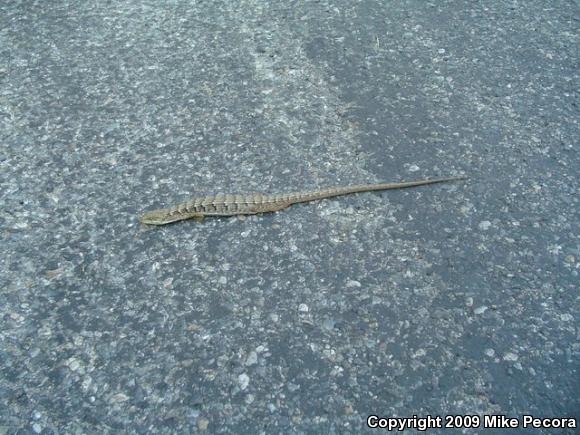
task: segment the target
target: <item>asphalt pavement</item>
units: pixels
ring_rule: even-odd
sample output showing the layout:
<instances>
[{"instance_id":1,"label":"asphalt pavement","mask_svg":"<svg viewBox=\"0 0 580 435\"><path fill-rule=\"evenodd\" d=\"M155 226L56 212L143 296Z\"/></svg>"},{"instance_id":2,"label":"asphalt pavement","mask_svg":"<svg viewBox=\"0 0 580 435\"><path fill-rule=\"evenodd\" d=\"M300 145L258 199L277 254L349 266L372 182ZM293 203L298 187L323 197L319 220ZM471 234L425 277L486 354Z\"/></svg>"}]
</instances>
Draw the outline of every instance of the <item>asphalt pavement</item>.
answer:
<instances>
[{"instance_id":1,"label":"asphalt pavement","mask_svg":"<svg viewBox=\"0 0 580 435\"><path fill-rule=\"evenodd\" d=\"M456 434L576 433L580 415L579 273L580 261L578 183L580 3L573 1L346 1L200 1L2 1L0 11L0 434L184 433L327 434L389 433L389 425L409 433L442 433L451 425ZM139 223L139 214L205 193L286 192L355 184L463 175L464 181L381 192L363 193L293 206L277 213L149 226Z\"/></svg>"}]
</instances>

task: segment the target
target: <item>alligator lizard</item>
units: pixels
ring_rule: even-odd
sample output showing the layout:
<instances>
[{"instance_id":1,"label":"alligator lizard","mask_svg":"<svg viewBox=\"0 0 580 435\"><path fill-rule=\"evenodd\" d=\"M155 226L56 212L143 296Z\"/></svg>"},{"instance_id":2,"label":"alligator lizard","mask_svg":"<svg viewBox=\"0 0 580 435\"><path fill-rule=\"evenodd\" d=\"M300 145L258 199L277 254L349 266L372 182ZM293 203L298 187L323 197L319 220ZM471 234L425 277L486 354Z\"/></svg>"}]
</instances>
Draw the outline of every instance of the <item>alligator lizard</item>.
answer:
<instances>
[{"instance_id":1,"label":"alligator lizard","mask_svg":"<svg viewBox=\"0 0 580 435\"><path fill-rule=\"evenodd\" d=\"M437 178L406 182L370 184L331 188L306 192L296 192L284 194L220 194L197 197L185 202L169 208L155 210L144 213L140 218L141 223L152 225L163 225L191 218L199 220L206 216L222 216L245 215L279 211L293 204L311 201L359 192L405 188L437 183L466 179L464 176Z\"/></svg>"}]
</instances>

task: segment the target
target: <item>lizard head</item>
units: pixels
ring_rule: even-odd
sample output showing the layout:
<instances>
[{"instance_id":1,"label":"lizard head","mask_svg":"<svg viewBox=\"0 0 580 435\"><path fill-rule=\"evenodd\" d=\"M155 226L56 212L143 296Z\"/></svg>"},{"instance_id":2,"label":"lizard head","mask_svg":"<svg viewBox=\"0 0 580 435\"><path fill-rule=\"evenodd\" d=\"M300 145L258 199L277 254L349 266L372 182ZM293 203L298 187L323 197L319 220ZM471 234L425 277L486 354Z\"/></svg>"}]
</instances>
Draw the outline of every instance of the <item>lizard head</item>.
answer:
<instances>
[{"instance_id":1,"label":"lizard head","mask_svg":"<svg viewBox=\"0 0 580 435\"><path fill-rule=\"evenodd\" d=\"M142 215L139 219L141 223L149 225L163 225L172 222L179 219L171 220L170 209L158 209L156 210L148 211Z\"/></svg>"},{"instance_id":2,"label":"lizard head","mask_svg":"<svg viewBox=\"0 0 580 435\"><path fill-rule=\"evenodd\" d=\"M203 216L201 216L197 213L178 213L173 209L157 209L144 213L140 218L140 222L144 224L151 225L163 225L175 222L186 219L193 218L200 221Z\"/></svg>"},{"instance_id":3,"label":"lizard head","mask_svg":"<svg viewBox=\"0 0 580 435\"><path fill-rule=\"evenodd\" d=\"M182 219L182 217L177 214L172 217L169 209L157 209L144 213L140 218L140 222L144 224L151 225L162 225L174 222Z\"/></svg>"}]
</instances>

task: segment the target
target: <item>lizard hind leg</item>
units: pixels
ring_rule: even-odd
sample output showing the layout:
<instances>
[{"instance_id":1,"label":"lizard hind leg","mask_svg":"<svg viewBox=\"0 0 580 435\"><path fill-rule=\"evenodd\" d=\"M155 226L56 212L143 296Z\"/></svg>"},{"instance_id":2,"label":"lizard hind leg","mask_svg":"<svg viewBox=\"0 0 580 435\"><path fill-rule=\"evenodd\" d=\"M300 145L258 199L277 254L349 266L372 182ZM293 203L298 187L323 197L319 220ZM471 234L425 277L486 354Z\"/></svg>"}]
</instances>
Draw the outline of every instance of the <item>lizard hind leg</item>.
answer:
<instances>
[{"instance_id":1,"label":"lizard hind leg","mask_svg":"<svg viewBox=\"0 0 580 435\"><path fill-rule=\"evenodd\" d=\"M279 203L277 204L269 205L266 207L261 211L259 211L263 213L266 212L276 212L284 209L290 206L290 203Z\"/></svg>"},{"instance_id":2,"label":"lizard hind leg","mask_svg":"<svg viewBox=\"0 0 580 435\"><path fill-rule=\"evenodd\" d=\"M249 209L249 214L267 213L274 212L287 208L290 204L288 203L277 203L279 204L274 204L258 205L253 207Z\"/></svg>"},{"instance_id":3,"label":"lizard hind leg","mask_svg":"<svg viewBox=\"0 0 580 435\"><path fill-rule=\"evenodd\" d=\"M270 211L279 211L289 207L292 204L288 203L283 203L278 205L273 209Z\"/></svg>"}]
</instances>

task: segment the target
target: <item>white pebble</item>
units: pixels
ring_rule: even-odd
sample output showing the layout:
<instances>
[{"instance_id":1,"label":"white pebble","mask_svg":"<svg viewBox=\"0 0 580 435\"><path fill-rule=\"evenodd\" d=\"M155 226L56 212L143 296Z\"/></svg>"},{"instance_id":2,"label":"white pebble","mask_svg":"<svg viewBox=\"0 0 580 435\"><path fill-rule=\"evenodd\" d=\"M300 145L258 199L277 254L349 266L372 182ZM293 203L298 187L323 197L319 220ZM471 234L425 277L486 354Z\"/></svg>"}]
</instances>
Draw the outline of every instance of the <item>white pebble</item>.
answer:
<instances>
[{"instance_id":1,"label":"white pebble","mask_svg":"<svg viewBox=\"0 0 580 435\"><path fill-rule=\"evenodd\" d=\"M242 374L238 376L238 380L240 388L242 391L246 389L248 387L249 383L250 380L248 375L245 373Z\"/></svg>"}]
</instances>

